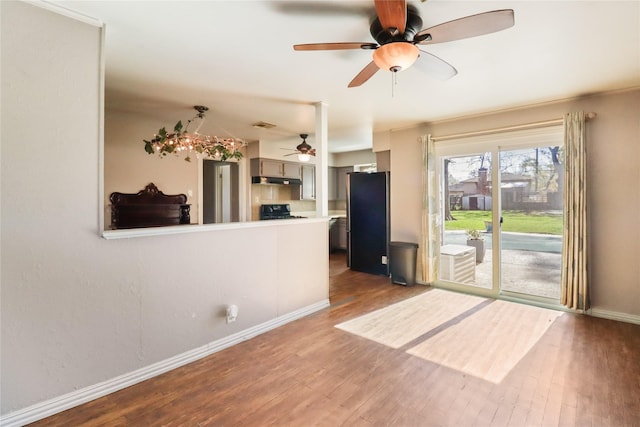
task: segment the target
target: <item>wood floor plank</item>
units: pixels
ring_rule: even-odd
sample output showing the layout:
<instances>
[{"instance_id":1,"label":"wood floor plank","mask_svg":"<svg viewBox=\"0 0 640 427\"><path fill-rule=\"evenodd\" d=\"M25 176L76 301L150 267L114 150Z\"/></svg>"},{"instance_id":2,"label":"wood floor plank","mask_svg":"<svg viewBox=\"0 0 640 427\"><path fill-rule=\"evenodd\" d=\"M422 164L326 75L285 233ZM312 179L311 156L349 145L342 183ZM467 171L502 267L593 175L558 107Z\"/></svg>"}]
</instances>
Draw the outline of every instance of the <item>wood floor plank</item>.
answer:
<instances>
[{"instance_id":1,"label":"wood floor plank","mask_svg":"<svg viewBox=\"0 0 640 427\"><path fill-rule=\"evenodd\" d=\"M34 426L306 426L397 426L401 427L458 426L617 426L640 427L640 326L568 313L557 318L536 344L518 362L498 384L409 354L406 348L394 349L338 329L335 325L428 291L429 287L392 285L387 277L354 272L346 268L344 254L333 254L330 259L330 307L324 310L162 375L37 422ZM461 350L471 341L459 343ZM450 354L452 360L460 355Z\"/></svg>"}]
</instances>

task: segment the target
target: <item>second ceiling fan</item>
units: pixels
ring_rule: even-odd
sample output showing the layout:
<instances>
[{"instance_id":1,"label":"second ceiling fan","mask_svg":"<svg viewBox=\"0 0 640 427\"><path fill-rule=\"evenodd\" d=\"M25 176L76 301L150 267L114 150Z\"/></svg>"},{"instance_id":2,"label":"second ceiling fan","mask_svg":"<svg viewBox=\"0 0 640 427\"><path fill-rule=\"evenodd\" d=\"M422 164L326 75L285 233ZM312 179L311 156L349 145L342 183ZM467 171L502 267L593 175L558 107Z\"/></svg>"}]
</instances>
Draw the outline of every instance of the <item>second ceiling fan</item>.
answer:
<instances>
[{"instance_id":1,"label":"second ceiling fan","mask_svg":"<svg viewBox=\"0 0 640 427\"><path fill-rule=\"evenodd\" d=\"M288 154L284 156L288 156L297 154L299 160L304 161L309 161L311 156L316 156L316 150L309 145L306 141L308 134L299 134L303 141L298 145L297 145L293 153Z\"/></svg>"},{"instance_id":2,"label":"second ceiling fan","mask_svg":"<svg viewBox=\"0 0 640 427\"><path fill-rule=\"evenodd\" d=\"M377 43L363 42L314 43L293 45L296 51L335 50L358 49L373 50L373 60L361 70L359 74L349 83L348 87L358 87L368 80L380 69L396 72L406 69L417 61L436 77L444 80L456 75L457 71L452 65L434 55L422 50L417 46L451 41L478 36L504 30L514 25L514 11L510 9L495 10L465 17L450 21L422 30L422 20L414 6L407 5L406 0L375 0L376 17L370 25L370 32Z\"/></svg>"}]
</instances>

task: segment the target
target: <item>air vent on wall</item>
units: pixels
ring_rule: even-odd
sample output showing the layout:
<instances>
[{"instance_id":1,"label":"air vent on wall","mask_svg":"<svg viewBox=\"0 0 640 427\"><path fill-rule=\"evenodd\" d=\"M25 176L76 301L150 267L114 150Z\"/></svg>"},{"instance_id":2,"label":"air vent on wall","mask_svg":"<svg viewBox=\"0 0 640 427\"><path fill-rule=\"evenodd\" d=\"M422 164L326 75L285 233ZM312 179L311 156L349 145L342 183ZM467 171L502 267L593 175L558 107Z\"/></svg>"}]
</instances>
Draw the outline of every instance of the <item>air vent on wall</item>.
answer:
<instances>
[{"instance_id":1,"label":"air vent on wall","mask_svg":"<svg viewBox=\"0 0 640 427\"><path fill-rule=\"evenodd\" d=\"M251 125L256 128L269 129L275 128L276 126L275 124L267 123L269 122L260 121L253 124Z\"/></svg>"}]
</instances>

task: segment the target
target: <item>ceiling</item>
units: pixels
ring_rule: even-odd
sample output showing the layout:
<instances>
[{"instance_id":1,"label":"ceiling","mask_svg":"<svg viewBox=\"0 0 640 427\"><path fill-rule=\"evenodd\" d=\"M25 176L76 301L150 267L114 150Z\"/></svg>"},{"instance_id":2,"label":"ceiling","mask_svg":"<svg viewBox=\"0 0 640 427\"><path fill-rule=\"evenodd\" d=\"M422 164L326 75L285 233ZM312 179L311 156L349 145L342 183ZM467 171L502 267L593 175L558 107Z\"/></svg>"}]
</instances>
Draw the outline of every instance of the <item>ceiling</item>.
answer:
<instances>
[{"instance_id":1,"label":"ceiling","mask_svg":"<svg viewBox=\"0 0 640 427\"><path fill-rule=\"evenodd\" d=\"M167 119L167 127L193 117L193 105L207 105L210 109L202 131L220 136L235 136L246 140L277 141L295 139L299 133L310 133L309 143L314 144L315 104L322 101L328 105L329 152L344 152L371 147L373 132L396 129L427 122L640 86L640 2L636 1L469 1L435 0L410 2L418 9L425 28L468 15L498 9L514 9L515 26L491 35L420 47L455 66L459 74L443 82L414 66L397 74L395 85L390 72L380 70L361 87L347 88L348 84L371 59L371 50L294 52L293 44L323 42L375 42L369 33L369 20L374 12L373 1L233 1L52 1L106 23L106 107ZM261 120L278 126L268 131L251 126Z\"/></svg>"}]
</instances>

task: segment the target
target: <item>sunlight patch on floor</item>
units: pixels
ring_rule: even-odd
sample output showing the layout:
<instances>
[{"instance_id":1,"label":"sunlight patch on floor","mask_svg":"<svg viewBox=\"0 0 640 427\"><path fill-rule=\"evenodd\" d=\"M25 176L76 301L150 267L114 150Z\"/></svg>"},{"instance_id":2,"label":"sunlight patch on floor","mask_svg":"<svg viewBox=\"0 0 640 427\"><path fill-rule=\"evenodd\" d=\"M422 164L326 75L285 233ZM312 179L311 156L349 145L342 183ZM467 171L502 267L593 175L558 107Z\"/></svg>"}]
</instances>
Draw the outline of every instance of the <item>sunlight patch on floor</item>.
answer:
<instances>
[{"instance_id":1,"label":"sunlight patch on floor","mask_svg":"<svg viewBox=\"0 0 640 427\"><path fill-rule=\"evenodd\" d=\"M485 298L446 291L434 289L417 296L336 325L340 329L394 348L399 348L417 338L486 301Z\"/></svg>"},{"instance_id":2,"label":"sunlight patch on floor","mask_svg":"<svg viewBox=\"0 0 640 427\"><path fill-rule=\"evenodd\" d=\"M504 301L497 300L452 326L410 349L408 353L432 362L496 383L501 382L506 376L540 339L555 320L564 314L558 311Z\"/></svg>"}]
</instances>

